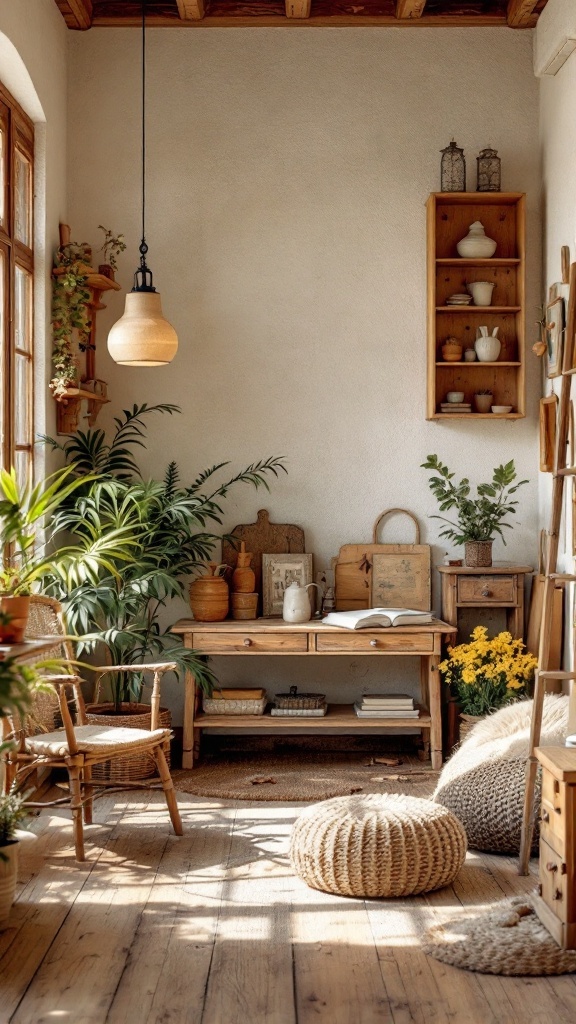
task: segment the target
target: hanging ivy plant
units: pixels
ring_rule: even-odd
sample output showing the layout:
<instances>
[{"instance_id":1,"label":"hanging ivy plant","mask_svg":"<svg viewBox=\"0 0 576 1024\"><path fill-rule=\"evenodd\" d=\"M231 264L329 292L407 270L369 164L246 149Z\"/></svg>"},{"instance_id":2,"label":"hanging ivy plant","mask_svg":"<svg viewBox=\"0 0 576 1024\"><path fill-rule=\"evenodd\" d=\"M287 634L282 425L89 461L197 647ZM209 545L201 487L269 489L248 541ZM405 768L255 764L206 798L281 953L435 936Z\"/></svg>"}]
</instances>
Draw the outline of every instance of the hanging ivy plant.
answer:
<instances>
[{"instance_id":1,"label":"hanging ivy plant","mask_svg":"<svg viewBox=\"0 0 576 1024\"><path fill-rule=\"evenodd\" d=\"M49 385L56 397L65 395L68 388L78 386L78 369L76 361L76 346L81 353L89 349L92 323L89 306L91 293L86 283L90 272L91 250L87 243L70 243L60 247L55 253L53 281L52 312L53 354L54 375Z\"/></svg>"}]
</instances>

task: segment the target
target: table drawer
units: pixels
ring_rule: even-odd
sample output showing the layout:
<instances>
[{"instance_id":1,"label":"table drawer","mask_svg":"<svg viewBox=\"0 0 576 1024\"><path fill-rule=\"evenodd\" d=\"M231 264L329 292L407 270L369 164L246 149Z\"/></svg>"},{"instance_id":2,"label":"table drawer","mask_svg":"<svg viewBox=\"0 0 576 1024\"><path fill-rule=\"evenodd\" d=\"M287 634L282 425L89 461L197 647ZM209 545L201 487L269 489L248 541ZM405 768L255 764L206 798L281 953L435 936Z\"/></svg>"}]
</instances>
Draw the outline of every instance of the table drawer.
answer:
<instances>
[{"instance_id":1,"label":"table drawer","mask_svg":"<svg viewBox=\"0 0 576 1024\"><path fill-rule=\"evenodd\" d=\"M353 631L349 634L335 633L318 633L316 637L316 647L317 651L338 653L342 652L359 653L384 652L432 653L434 648L434 634L422 634L418 635L398 633L392 626L389 631L382 631L376 632L365 630Z\"/></svg>"},{"instance_id":2,"label":"table drawer","mask_svg":"<svg viewBox=\"0 0 576 1024\"><path fill-rule=\"evenodd\" d=\"M540 843L539 874L542 899L557 917L563 921L571 920L574 910L574 897L566 864L560 856L541 838Z\"/></svg>"},{"instance_id":3,"label":"table drawer","mask_svg":"<svg viewBox=\"0 0 576 1024\"><path fill-rule=\"evenodd\" d=\"M224 632L219 633L198 631L194 631L192 641L194 648L206 654L245 653L299 653L307 651L307 637L306 633L276 632Z\"/></svg>"},{"instance_id":4,"label":"table drawer","mask_svg":"<svg viewBox=\"0 0 576 1024\"><path fill-rule=\"evenodd\" d=\"M565 841L568 827L566 801L566 786L555 779L550 772L542 771L542 792L540 818L541 822L541 834L544 840L560 852L564 851Z\"/></svg>"},{"instance_id":5,"label":"table drawer","mask_svg":"<svg viewBox=\"0 0 576 1024\"><path fill-rule=\"evenodd\" d=\"M516 588L516 578L512 576L463 576L458 578L457 584L458 592L458 603L491 603L503 604L507 603L515 604L517 599Z\"/></svg>"}]
</instances>

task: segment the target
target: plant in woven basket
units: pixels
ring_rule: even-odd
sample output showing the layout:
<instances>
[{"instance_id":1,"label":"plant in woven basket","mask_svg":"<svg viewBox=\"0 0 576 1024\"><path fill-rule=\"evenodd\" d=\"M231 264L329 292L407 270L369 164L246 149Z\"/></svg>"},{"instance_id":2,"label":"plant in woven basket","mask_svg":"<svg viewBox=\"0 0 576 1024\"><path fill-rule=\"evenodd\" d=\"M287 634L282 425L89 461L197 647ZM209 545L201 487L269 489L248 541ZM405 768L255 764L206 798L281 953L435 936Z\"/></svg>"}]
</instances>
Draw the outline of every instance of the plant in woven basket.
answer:
<instances>
[{"instance_id":1,"label":"plant in woven basket","mask_svg":"<svg viewBox=\"0 0 576 1024\"><path fill-rule=\"evenodd\" d=\"M101 428L76 433L61 444L46 438L53 447L63 452L69 464L82 474L99 473L99 479L77 493L58 517L58 527L69 532L77 545L88 547L120 530L130 551L130 560L122 565L111 558L108 565L100 568L97 580L66 589L56 576L51 582L50 593L63 602L69 630L80 638L79 655L103 648L108 665L133 665L159 659L177 663L179 672L190 669L205 692L211 692L214 678L204 656L184 647L182 640L161 623L162 611L172 598L184 598L191 573L210 558L214 545L222 539L209 526L221 523L222 501L232 486L244 482L268 488L267 478L286 471L281 457L272 457L252 464L206 494L206 483L228 463L220 463L201 473L188 487L181 484L176 463L169 463L163 481L143 481L131 449L136 445L144 446L145 416L152 412L174 413L180 411L175 405L135 406L116 419L114 434L110 441ZM141 699L142 678L137 674L119 672L110 677L112 697L118 712L125 701Z\"/></svg>"},{"instance_id":2,"label":"plant in woven basket","mask_svg":"<svg viewBox=\"0 0 576 1024\"><path fill-rule=\"evenodd\" d=\"M527 695L533 680L537 659L525 650L525 645L521 639L514 639L509 632L502 632L492 639L488 638L486 626L476 626L471 635L471 642L448 648L448 656L440 665L441 676L449 688L452 699L457 702L462 713L474 716L485 715Z\"/></svg>"},{"instance_id":3,"label":"plant in woven basket","mask_svg":"<svg viewBox=\"0 0 576 1024\"><path fill-rule=\"evenodd\" d=\"M455 510L455 520L442 515L431 516L447 524L440 531L440 536L448 538L460 545L469 542L488 542L494 540L497 533L506 544L502 527L511 528L511 524L504 521L509 515L515 514L518 501L512 497L528 480L517 481L517 477L514 460L494 468L491 482L478 484L476 497L471 497L471 486L468 478L464 478L458 483L453 482L455 474L434 455L429 455L421 467L432 470L436 474L429 479L429 486L438 502L441 512Z\"/></svg>"}]
</instances>

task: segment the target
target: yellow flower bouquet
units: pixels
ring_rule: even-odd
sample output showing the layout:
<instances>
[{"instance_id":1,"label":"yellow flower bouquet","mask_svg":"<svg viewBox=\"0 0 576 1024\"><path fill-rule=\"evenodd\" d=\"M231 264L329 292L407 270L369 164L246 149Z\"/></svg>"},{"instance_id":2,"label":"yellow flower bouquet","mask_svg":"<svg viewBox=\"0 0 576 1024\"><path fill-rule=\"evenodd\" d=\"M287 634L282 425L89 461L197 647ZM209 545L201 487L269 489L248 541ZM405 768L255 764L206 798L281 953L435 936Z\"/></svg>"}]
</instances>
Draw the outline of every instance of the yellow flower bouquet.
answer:
<instances>
[{"instance_id":1,"label":"yellow flower bouquet","mask_svg":"<svg viewBox=\"0 0 576 1024\"><path fill-rule=\"evenodd\" d=\"M496 710L506 704L526 695L533 680L537 660L532 654L525 652L525 645L521 639L513 639L509 632L502 632L492 639L488 639L486 626L476 626L471 635L471 642L448 648L448 656L440 665L440 671L462 713L475 716L481 716Z\"/></svg>"}]
</instances>

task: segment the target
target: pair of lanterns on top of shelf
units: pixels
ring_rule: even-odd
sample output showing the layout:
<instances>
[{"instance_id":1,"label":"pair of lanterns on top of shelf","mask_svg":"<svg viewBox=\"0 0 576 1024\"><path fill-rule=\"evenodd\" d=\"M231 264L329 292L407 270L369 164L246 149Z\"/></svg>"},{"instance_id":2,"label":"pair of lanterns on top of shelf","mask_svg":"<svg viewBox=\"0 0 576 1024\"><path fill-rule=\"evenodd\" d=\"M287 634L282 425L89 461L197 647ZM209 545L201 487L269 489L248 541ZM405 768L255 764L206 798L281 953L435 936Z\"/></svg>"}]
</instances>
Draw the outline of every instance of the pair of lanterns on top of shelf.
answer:
<instances>
[{"instance_id":1,"label":"pair of lanterns on top of shelf","mask_svg":"<svg viewBox=\"0 0 576 1024\"><path fill-rule=\"evenodd\" d=\"M466 192L466 166L463 149L457 146L453 138L449 146L442 150L441 169L441 192ZM501 162L496 150L489 147L482 150L477 158L477 183L476 192L499 192L501 188Z\"/></svg>"},{"instance_id":2,"label":"pair of lanterns on top of shelf","mask_svg":"<svg viewBox=\"0 0 576 1024\"><path fill-rule=\"evenodd\" d=\"M145 176L146 138L145 103L146 59L146 0L142 0L141 9L142 26L141 67L142 151L141 186L142 202L142 234L139 248L140 264L134 275L134 285L132 291L127 294L124 314L111 328L108 338L108 350L114 361L122 365L139 366L160 366L171 362L178 348L178 339L175 330L163 315L160 297L153 284L153 275L146 263L148 248L145 238Z\"/></svg>"}]
</instances>

